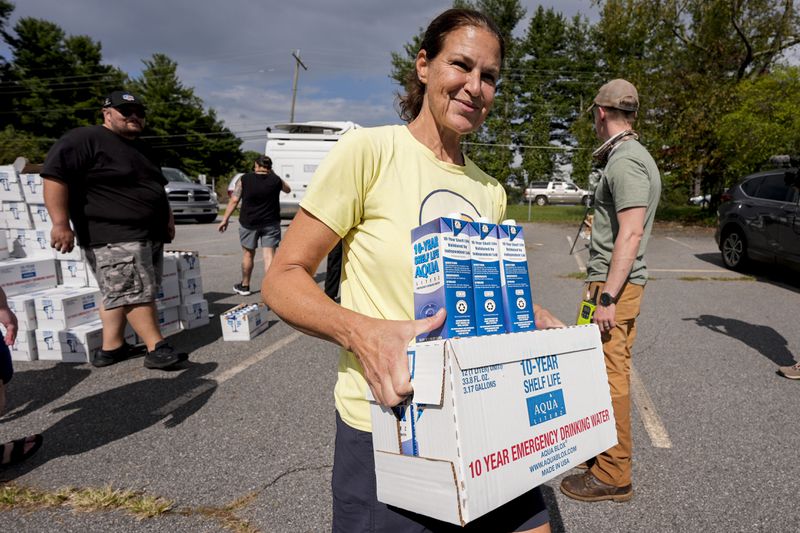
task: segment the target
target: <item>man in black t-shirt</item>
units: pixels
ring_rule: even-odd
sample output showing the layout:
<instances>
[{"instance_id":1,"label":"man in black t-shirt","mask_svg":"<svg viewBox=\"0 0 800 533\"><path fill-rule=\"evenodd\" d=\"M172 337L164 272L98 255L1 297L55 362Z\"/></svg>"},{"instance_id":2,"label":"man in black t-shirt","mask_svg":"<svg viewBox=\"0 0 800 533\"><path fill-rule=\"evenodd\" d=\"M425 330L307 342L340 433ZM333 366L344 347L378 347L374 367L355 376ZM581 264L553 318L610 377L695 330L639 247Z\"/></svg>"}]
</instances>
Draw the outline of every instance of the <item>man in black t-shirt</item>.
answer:
<instances>
[{"instance_id":1,"label":"man in black t-shirt","mask_svg":"<svg viewBox=\"0 0 800 533\"><path fill-rule=\"evenodd\" d=\"M161 335L154 302L161 279L163 260L163 243L173 240L175 228L165 189L166 180L143 144L137 140L144 126L146 110L139 98L125 91L115 91L103 100L103 125L77 128L66 133L49 151L41 174L44 178L44 200L52 221L51 246L65 254L73 249L75 237L96 277L103 298L100 314L103 325L103 346L90 360L95 367L105 366L124 360L132 354L132 347L124 341L124 328L128 322L146 345L145 367L165 369L187 359L187 355L176 351Z\"/></svg>"},{"instance_id":2,"label":"man in black t-shirt","mask_svg":"<svg viewBox=\"0 0 800 533\"><path fill-rule=\"evenodd\" d=\"M262 249L264 262L264 273L268 270L281 237L279 196L281 191L287 193L291 191L289 185L272 171L272 161L268 156L262 155L257 158L254 164L254 172L245 174L241 177L232 193L221 222L218 227L220 232L226 232L231 215L240 201L242 202L239 219L240 227L239 231L240 241L243 250L242 271L242 281L233 286L233 290L240 295L251 295L250 280L254 264L255 249L260 246Z\"/></svg>"}]
</instances>

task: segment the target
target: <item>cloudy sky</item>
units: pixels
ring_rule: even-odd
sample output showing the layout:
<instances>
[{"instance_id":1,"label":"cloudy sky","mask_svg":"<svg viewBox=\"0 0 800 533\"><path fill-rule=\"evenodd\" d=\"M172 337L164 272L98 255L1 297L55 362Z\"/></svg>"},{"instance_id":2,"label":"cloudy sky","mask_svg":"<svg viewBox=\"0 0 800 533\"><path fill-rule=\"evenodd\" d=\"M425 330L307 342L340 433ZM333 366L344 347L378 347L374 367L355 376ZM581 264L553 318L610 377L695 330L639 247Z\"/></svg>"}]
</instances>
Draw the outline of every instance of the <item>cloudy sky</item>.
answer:
<instances>
[{"instance_id":1,"label":"cloudy sky","mask_svg":"<svg viewBox=\"0 0 800 533\"><path fill-rule=\"evenodd\" d=\"M391 51L401 51L404 44L436 15L453 4L448 0L235 0L199 2L195 0L148 0L128 1L90 0L12 0L16 6L9 27L22 17L35 17L55 22L69 35L87 35L102 44L105 63L116 65L134 77L141 73L142 60L163 52L178 63L179 78L224 120L227 126L246 141L245 149L263 150L264 128L270 123L289 121L295 63L291 53L297 49L308 70L300 70L295 109L295 121L324 120L351 120L366 126L400 122L392 105L397 86L389 79ZM557 9L569 17L580 12L597 19L589 0L521 1L529 15L540 5Z\"/></svg>"}]
</instances>

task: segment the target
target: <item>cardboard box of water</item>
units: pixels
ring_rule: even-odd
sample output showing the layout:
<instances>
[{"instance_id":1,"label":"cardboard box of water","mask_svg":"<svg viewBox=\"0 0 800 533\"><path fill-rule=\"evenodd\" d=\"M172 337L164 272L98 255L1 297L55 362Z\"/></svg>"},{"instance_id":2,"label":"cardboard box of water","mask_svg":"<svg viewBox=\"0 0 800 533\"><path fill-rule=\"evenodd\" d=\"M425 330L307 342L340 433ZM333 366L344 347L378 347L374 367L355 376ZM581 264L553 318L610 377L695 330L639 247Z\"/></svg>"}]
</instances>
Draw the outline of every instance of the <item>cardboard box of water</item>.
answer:
<instances>
[{"instance_id":1,"label":"cardboard box of water","mask_svg":"<svg viewBox=\"0 0 800 533\"><path fill-rule=\"evenodd\" d=\"M34 299L37 319L37 329L62 330L99 319L99 309L101 301L100 290L93 288L86 287L84 288L69 288L53 289Z\"/></svg>"},{"instance_id":2,"label":"cardboard box of water","mask_svg":"<svg viewBox=\"0 0 800 533\"><path fill-rule=\"evenodd\" d=\"M475 321L470 242L471 227L469 222L452 216L438 218L412 230L411 236L413 256L414 304L415 319L433 316L440 308L445 308L447 312L445 324L441 327L418 336L417 341L433 340L441 338L466 337L475 335Z\"/></svg>"},{"instance_id":3,"label":"cardboard box of water","mask_svg":"<svg viewBox=\"0 0 800 533\"><path fill-rule=\"evenodd\" d=\"M498 237L501 265L500 269L503 299L503 313L507 333L530 331L535 330L535 318L531 294L531 290L523 228L516 224L514 220L507 220L498 226Z\"/></svg>"},{"instance_id":4,"label":"cardboard box of water","mask_svg":"<svg viewBox=\"0 0 800 533\"><path fill-rule=\"evenodd\" d=\"M485 220L470 223L472 227L470 238L470 250L472 269L476 331L477 335L486 335L497 334L506 332L503 313L499 247L497 226Z\"/></svg>"}]
</instances>

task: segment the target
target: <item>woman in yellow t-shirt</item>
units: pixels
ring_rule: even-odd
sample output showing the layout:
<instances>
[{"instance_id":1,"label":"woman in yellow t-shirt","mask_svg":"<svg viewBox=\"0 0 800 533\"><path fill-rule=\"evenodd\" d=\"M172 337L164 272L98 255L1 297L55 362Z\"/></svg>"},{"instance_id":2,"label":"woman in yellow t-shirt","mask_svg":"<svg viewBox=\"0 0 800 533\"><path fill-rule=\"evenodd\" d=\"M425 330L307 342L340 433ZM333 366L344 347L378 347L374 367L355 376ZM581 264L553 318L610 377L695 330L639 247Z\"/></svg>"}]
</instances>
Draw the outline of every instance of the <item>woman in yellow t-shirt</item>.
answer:
<instances>
[{"instance_id":1,"label":"woman in yellow t-shirt","mask_svg":"<svg viewBox=\"0 0 800 533\"><path fill-rule=\"evenodd\" d=\"M453 8L436 17L428 27L400 102L401 116L409 125L359 129L344 135L321 164L261 286L265 300L280 317L299 330L342 346L335 392L337 427L333 477L333 531L442 531L454 526L387 506L377 501L369 409L365 395L367 386L381 405L395 406L412 392L405 348L419 334L441 326L445 317L443 311L428 319L414 320L410 229L455 211L467 219L485 217L499 223L505 214L506 196L501 184L480 170L461 150L461 137L481 127L492 105L504 55L504 43L496 24L480 12ZM537 488L471 523L470 528L489 531L550 531L547 510ZM312 278L318 265L341 239L343 243L341 306L328 298ZM537 327L563 325L544 309L536 308Z\"/></svg>"}]
</instances>

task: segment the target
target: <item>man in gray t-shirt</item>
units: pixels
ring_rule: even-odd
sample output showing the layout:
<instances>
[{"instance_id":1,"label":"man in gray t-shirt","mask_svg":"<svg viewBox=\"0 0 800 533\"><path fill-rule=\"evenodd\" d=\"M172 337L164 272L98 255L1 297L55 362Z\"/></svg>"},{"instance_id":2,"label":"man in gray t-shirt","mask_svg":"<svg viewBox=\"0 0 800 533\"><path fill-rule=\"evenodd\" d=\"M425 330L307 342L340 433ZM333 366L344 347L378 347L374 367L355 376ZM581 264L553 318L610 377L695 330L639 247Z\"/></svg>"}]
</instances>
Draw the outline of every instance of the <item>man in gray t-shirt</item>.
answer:
<instances>
[{"instance_id":1,"label":"man in gray t-shirt","mask_svg":"<svg viewBox=\"0 0 800 533\"><path fill-rule=\"evenodd\" d=\"M654 159L638 141L638 136L632 129L639 107L638 92L632 84L622 79L615 79L601 87L591 107L596 132L603 144L593 154L605 167L595 193L595 209L587 270L586 299L599 295L593 320L601 332L619 443L586 463L586 473L569 476L562 481L561 491L569 497L584 501L628 501L632 496L632 443L630 421L630 387L631 349L636 336L636 322L647 277L644 255L661 191L660 175Z\"/></svg>"}]
</instances>

